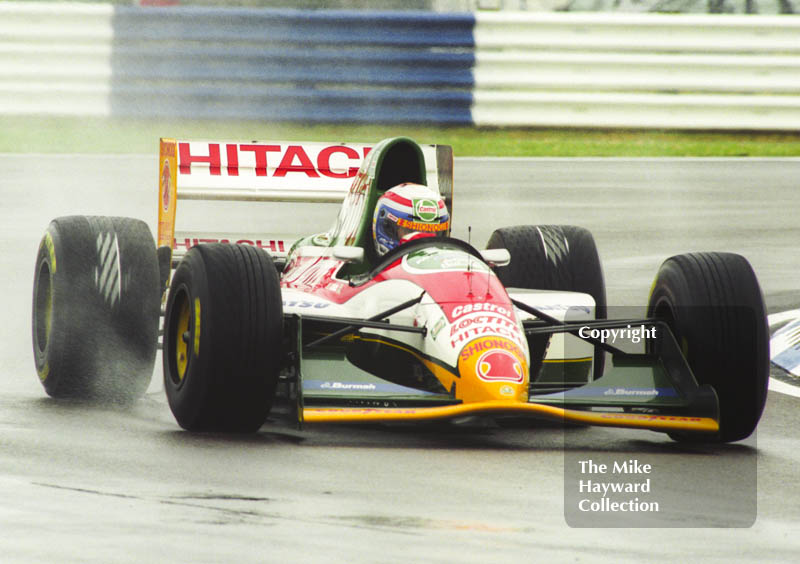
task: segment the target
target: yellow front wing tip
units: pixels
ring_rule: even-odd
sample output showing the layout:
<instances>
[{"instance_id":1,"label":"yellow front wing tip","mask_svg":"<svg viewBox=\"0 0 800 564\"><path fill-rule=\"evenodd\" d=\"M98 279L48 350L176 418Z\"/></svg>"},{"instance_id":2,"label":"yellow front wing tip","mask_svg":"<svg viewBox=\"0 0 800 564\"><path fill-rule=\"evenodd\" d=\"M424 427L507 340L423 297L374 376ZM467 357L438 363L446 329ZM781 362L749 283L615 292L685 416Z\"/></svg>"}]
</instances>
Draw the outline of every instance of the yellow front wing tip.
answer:
<instances>
[{"instance_id":1,"label":"yellow front wing tip","mask_svg":"<svg viewBox=\"0 0 800 564\"><path fill-rule=\"evenodd\" d=\"M505 415L528 416L541 419L601 426L647 429L666 432L682 432L715 433L719 431L719 423L712 418L702 417L640 414L616 412L593 412L576 410L541 404L498 401L487 401L474 403L432 407L382 408L304 408L302 418L305 423L354 423L408 421L427 421L453 418L470 415Z\"/></svg>"}]
</instances>

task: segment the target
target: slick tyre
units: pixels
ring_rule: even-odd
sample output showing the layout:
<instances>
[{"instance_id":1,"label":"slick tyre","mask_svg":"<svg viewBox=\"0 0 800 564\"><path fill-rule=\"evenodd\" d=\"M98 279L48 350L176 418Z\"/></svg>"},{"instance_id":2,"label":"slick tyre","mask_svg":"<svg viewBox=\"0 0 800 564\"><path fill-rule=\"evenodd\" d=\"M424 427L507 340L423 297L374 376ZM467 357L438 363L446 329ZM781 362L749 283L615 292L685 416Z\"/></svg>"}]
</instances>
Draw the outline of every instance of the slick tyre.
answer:
<instances>
[{"instance_id":1,"label":"slick tyre","mask_svg":"<svg viewBox=\"0 0 800 564\"><path fill-rule=\"evenodd\" d=\"M718 395L720 412L720 432L713 436L670 434L672 438L680 441L731 442L746 438L755 430L766 402L769 372L769 332L762 292L752 267L744 257L730 253L692 253L671 257L662 264L655 279L648 305L648 316L665 320L670 327L699 385L711 385Z\"/></svg>"},{"instance_id":2,"label":"slick tyre","mask_svg":"<svg viewBox=\"0 0 800 564\"><path fill-rule=\"evenodd\" d=\"M593 296L599 311L604 312L606 305L606 294L603 273L597 249L592 234L584 228L573 226L542 225L538 226L514 226L495 230L487 243L487 248L507 248L512 256L510 264L496 269L497 275L506 287L584 292Z\"/></svg>"},{"instance_id":3,"label":"slick tyre","mask_svg":"<svg viewBox=\"0 0 800 564\"><path fill-rule=\"evenodd\" d=\"M569 291L590 294L596 303L596 319L605 318L607 305L604 278L597 248L592 235L588 230L575 226L544 225L538 226L525 225L497 229L492 233L486 248L507 248L512 258L508 265L496 269L496 273L506 288L518 288ZM601 350L595 353L594 378L603 374L605 356ZM532 369L536 359L532 358ZM531 348L542 350L541 346Z\"/></svg>"},{"instance_id":4,"label":"slick tyre","mask_svg":"<svg viewBox=\"0 0 800 564\"><path fill-rule=\"evenodd\" d=\"M283 323L281 296L277 271L270 256L262 250L243 245L211 244L193 247L178 265L170 286L164 323L163 356L164 385L171 410L180 426L191 431L256 432L267 419L274 397L281 363Z\"/></svg>"},{"instance_id":5,"label":"slick tyre","mask_svg":"<svg viewBox=\"0 0 800 564\"><path fill-rule=\"evenodd\" d=\"M105 401L130 401L139 397L145 392L152 376L157 346L160 297L157 260L154 241L146 223L136 219L117 217L68 216L55 219L49 225L39 246L34 276L32 314L33 354L38 375L47 393L54 398L76 398Z\"/></svg>"}]
</instances>

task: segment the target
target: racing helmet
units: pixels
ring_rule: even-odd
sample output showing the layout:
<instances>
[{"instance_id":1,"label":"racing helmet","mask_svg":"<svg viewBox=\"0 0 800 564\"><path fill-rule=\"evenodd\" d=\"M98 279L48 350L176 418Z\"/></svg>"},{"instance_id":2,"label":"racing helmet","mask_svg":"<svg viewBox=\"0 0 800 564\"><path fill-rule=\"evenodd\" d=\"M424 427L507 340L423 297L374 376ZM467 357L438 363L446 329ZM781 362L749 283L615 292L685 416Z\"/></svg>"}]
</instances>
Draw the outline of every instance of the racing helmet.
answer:
<instances>
[{"instance_id":1,"label":"racing helmet","mask_svg":"<svg viewBox=\"0 0 800 564\"><path fill-rule=\"evenodd\" d=\"M415 239L427 237L446 237L449 233L450 227L449 214L442 198L434 191L426 186L413 183L402 183L386 191L377 201L373 218L373 233L376 252L381 256L400 245Z\"/></svg>"}]
</instances>

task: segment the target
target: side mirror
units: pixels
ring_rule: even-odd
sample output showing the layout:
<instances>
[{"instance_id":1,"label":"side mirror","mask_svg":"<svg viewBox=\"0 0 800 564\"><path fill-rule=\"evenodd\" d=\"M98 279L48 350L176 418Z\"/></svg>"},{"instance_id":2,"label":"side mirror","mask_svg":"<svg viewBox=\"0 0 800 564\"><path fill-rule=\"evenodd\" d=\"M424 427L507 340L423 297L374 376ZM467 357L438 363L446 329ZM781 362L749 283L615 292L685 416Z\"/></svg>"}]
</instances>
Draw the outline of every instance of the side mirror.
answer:
<instances>
[{"instance_id":1,"label":"side mirror","mask_svg":"<svg viewBox=\"0 0 800 564\"><path fill-rule=\"evenodd\" d=\"M495 249L488 249L480 251L481 256L486 263L492 268L505 266L509 264L511 260L511 256L509 250L502 248Z\"/></svg>"},{"instance_id":2,"label":"side mirror","mask_svg":"<svg viewBox=\"0 0 800 564\"><path fill-rule=\"evenodd\" d=\"M354 246L335 246L333 249L333 257L346 263L362 264L364 261L365 256L363 248Z\"/></svg>"}]
</instances>

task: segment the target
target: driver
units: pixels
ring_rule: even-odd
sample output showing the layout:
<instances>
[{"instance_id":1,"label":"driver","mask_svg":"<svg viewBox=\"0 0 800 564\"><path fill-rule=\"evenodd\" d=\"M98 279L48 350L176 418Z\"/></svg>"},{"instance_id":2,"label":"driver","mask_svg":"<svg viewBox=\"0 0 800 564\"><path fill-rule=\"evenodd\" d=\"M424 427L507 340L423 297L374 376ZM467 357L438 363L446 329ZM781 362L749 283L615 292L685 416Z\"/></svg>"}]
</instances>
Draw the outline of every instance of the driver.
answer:
<instances>
[{"instance_id":1,"label":"driver","mask_svg":"<svg viewBox=\"0 0 800 564\"><path fill-rule=\"evenodd\" d=\"M436 192L425 186L413 183L402 183L386 191L377 201L373 219L373 232L376 251L381 256L402 244L423 237L447 237L450 229L449 215L444 202Z\"/></svg>"}]
</instances>

